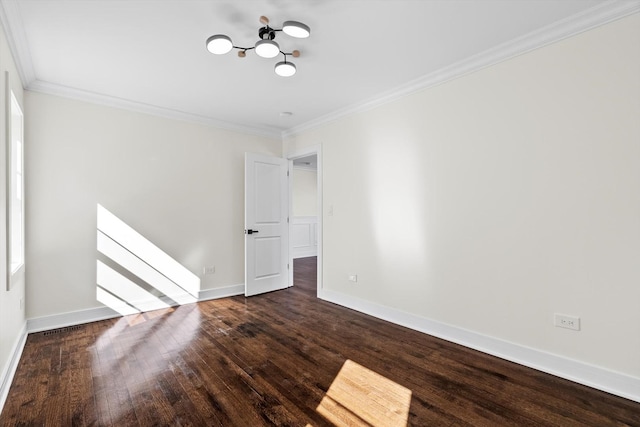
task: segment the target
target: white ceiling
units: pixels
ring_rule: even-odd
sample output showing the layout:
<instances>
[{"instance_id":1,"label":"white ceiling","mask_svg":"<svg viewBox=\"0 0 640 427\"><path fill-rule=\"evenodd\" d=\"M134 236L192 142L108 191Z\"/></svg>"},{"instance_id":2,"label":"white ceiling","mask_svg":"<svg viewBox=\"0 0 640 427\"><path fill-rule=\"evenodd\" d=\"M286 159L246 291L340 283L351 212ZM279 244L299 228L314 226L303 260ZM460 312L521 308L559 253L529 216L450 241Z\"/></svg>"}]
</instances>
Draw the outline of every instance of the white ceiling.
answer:
<instances>
[{"instance_id":1,"label":"white ceiling","mask_svg":"<svg viewBox=\"0 0 640 427\"><path fill-rule=\"evenodd\" d=\"M638 9L636 0L267 0L258 1L214 0L0 0L0 12L26 88L171 116L180 117L274 136L304 128L328 118L487 65L585 29ZM251 46L258 40L259 15L266 15L278 29L284 20L298 20L312 27L309 39L295 39L279 32L276 39L284 51L301 50L301 58L293 59L299 72L291 78L278 77L272 70L278 59L263 59L249 51L243 60L233 52L223 56L209 54L205 47L206 37L220 33L229 35L236 45ZM284 111L293 113L290 117L279 114Z\"/></svg>"}]
</instances>

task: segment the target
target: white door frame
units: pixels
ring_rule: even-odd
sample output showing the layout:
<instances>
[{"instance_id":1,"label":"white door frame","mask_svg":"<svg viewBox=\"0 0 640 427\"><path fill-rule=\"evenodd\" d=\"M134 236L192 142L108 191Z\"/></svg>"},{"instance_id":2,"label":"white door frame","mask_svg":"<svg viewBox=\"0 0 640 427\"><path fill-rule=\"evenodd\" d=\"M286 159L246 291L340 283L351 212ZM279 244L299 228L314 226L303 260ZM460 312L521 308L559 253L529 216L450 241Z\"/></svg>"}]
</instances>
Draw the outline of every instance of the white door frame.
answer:
<instances>
[{"instance_id":1,"label":"white door frame","mask_svg":"<svg viewBox=\"0 0 640 427\"><path fill-rule=\"evenodd\" d=\"M319 298L323 288L322 275L323 251L322 247L323 237L323 219L322 190L322 155L321 144L311 146L298 149L291 152L287 153L286 157L289 162L289 170L292 175L293 171L293 160L299 158L316 154L317 158L317 216L318 220L317 231L318 235L317 250L317 295ZM293 215L293 180L290 176L289 183L289 264L291 267L289 270L289 284L293 287L293 241L292 237Z\"/></svg>"}]
</instances>

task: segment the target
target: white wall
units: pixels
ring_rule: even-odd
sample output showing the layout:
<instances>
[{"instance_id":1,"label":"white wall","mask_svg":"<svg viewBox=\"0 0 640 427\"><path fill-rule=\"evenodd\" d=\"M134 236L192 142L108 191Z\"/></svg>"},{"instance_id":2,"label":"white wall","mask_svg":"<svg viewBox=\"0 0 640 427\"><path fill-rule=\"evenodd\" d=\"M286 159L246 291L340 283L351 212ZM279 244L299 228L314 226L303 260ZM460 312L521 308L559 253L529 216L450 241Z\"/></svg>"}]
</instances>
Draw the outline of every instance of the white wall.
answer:
<instances>
[{"instance_id":1,"label":"white wall","mask_svg":"<svg viewBox=\"0 0 640 427\"><path fill-rule=\"evenodd\" d=\"M317 216L317 171L303 168L293 167L293 216Z\"/></svg>"},{"instance_id":2,"label":"white wall","mask_svg":"<svg viewBox=\"0 0 640 427\"><path fill-rule=\"evenodd\" d=\"M323 158L324 289L365 300L426 318L640 379L640 49L640 18L637 14L376 108L286 138L284 148L285 154L313 144L322 144ZM553 312L581 316L583 329L579 332L553 327ZM358 274L358 283L347 282L348 274Z\"/></svg>"},{"instance_id":3,"label":"white wall","mask_svg":"<svg viewBox=\"0 0 640 427\"><path fill-rule=\"evenodd\" d=\"M27 209L27 317L33 318L99 307L96 297L96 204L102 205L192 272L202 277L202 289L211 289L244 283L244 151L279 155L282 141L245 134L32 92L26 92L27 138L26 163L28 204ZM201 276L203 266L215 266L216 274Z\"/></svg>"},{"instance_id":4,"label":"white wall","mask_svg":"<svg viewBox=\"0 0 640 427\"><path fill-rule=\"evenodd\" d=\"M4 400L2 394L8 391L8 375L13 357L23 334L26 323L24 305L20 305L25 296L25 286L24 281L14 283L10 291L7 291L7 263L6 242L7 238L6 229L6 146L7 142L6 121L6 106L5 101L7 94L5 83L5 71L9 71L10 85L19 103L23 106L23 89L15 67L15 63L9 49L4 31L0 27L0 165L0 221L0 371L0 409Z\"/></svg>"}]
</instances>

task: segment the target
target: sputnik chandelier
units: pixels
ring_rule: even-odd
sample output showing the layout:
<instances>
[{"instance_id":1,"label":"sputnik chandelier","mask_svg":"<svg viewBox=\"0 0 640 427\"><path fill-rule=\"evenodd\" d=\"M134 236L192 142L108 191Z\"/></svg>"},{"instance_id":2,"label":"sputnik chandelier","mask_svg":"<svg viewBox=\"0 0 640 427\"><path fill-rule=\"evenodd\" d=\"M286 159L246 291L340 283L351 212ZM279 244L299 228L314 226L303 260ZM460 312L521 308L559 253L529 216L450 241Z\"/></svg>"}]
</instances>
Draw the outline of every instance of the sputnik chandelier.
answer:
<instances>
[{"instance_id":1,"label":"sputnik chandelier","mask_svg":"<svg viewBox=\"0 0 640 427\"><path fill-rule=\"evenodd\" d=\"M307 38L310 34L310 28L306 25L300 22L294 21L285 21L281 29L276 29L269 26L269 19L262 15L258 21L265 26L258 29L258 35L259 39L253 47L242 47L234 45L230 37L220 34L214 35L208 38L206 42L206 46L209 52L220 55L225 54L234 49L238 49L238 57L245 58L247 50L255 50L256 54L264 58L273 58L281 54L284 56L284 60L275 64L275 73L286 78L296 73L296 67L294 63L287 61L287 56L291 56L296 58L300 56L300 51L294 50L288 53L281 50L279 45L274 41L277 32L281 31L292 37L299 38Z\"/></svg>"}]
</instances>

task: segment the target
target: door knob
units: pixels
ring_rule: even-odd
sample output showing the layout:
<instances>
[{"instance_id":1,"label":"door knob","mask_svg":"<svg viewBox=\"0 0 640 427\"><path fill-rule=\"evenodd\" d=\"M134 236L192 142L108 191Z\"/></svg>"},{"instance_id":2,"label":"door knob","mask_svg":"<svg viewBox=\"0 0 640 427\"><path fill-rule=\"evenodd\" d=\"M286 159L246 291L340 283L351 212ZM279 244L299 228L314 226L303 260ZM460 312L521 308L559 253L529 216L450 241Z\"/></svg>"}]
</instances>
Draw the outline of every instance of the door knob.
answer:
<instances>
[{"instance_id":1,"label":"door knob","mask_svg":"<svg viewBox=\"0 0 640 427\"><path fill-rule=\"evenodd\" d=\"M257 233L260 231L256 230L248 229L249 230L245 230L245 234L250 234Z\"/></svg>"}]
</instances>

